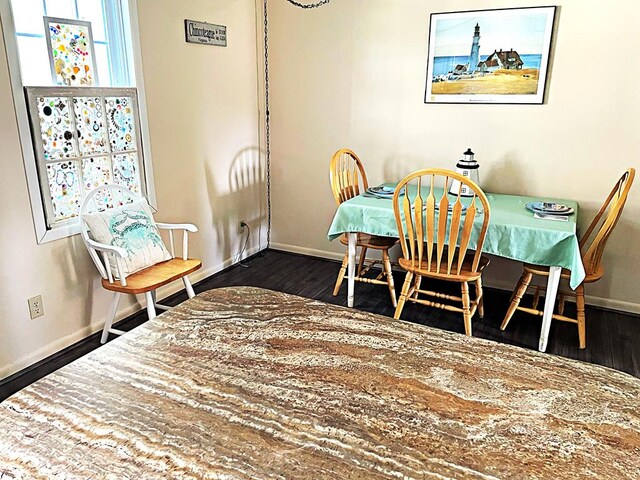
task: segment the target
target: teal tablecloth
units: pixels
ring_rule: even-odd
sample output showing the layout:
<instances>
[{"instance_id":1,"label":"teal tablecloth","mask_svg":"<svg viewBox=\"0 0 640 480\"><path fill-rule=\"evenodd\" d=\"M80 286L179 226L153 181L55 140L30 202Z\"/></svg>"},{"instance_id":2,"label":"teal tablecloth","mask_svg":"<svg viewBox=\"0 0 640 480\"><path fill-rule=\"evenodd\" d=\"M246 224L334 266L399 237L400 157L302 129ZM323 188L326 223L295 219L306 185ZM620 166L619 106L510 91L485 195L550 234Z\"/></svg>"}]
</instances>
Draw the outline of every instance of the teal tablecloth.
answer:
<instances>
[{"instance_id":1,"label":"teal tablecloth","mask_svg":"<svg viewBox=\"0 0 640 480\"><path fill-rule=\"evenodd\" d=\"M524 262L547 266L560 266L571 271L570 287L575 289L582 281L585 275L580 253L576 229L578 206L576 202L570 200L545 198L544 201L552 201L573 207L575 213L565 222L534 218L533 213L524 207L527 202L541 201L541 198L487 193L491 211L491 218L482 252ZM332 240L347 232L357 232L394 237L398 235L391 199L358 196L342 203L337 209L328 233L328 239Z\"/></svg>"}]
</instances>

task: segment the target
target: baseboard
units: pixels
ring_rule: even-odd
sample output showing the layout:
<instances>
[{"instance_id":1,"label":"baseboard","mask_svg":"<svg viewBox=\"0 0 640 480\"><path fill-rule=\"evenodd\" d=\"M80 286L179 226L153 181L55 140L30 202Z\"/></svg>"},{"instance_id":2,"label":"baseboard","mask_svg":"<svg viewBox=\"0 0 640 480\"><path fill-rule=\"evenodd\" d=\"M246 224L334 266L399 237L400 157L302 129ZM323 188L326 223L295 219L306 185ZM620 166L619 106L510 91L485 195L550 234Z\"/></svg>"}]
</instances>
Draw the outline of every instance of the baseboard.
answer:
<instances>
[{"instance_id":1,"label":"baseboard","mask_svg":"<svg viewBox=\"0 0 640 480\"><path fill-rule=\"evenodd\" d=\"M634 315L640 315L640 304L618 300L604 298L591 295L585 295L585 304L594 307L621 312ZM511 292L515 285L506 285L502 282L498 283L488 283L483 281L486 287L507 292ZM571 297L567 297L565 301L570 302L576 301Z\"/></svg>"},{"instance_id":2,"label":"baseboard","mask_svg":"<svg viewBox=\"0 0 640 480\"><path fill-rule=\"evenodd\" d=\"M585 301L586 305L633 314L640 315L640 304L636 303L604 298L590 295L586 295ZM286 244L279 243L277 244L272 244L272 248L288 252L341 261L344 254ZM495 283L489 282L483 282L487 287L499 290L511 291L513 285L507 286L499 282Z\"/></svg>"},{"instance_id":3,"label":"baseboard","mask_svg":"<svg viewBox=\"0 0 640 480\"><path fill-rule=\"evenodd\" d=\"M0 370L0 384L6 381L11 377L17 374L21 374L23 370L60 351L75 343L76 343L93 334L97 329L97 325L91 324L72 334L61 338L32 353L28 356L4 366Z\"/></svg>"},{"instance_id":4,"label":"baseboard","mask_svg":"<svg viewBox=\"0 0 640 480\"><path fill-rule=\"evenodd\" d=\"M23 373L22 371L61 351L70 346L82 341L88 337L101 331L104 325L104 317L77 331L72 334L59 338L18 361L3 365L0 369L0 384L7 380L7 378ZM229 258L213 266L202 268L189 276L190 280L194 284L238 263L238 262L263 250L266 246L255 246L245 252L241 259ZM117 311L115 323L125 320L141 311L145 307L139 303L135 303ZM158 290L158 298L160 303L167 298L185 289L181 282L174 282L169 285Z\"/></svg>"},{"instance_id":5,"label":"baseboard","mask_svg":"<svg viewBox=\"0 0 640 480\"><path fill-rule=\"evenodd\" d=\"M271 243L270 248L287 252L294 253L316 257L335 260L342 261L345 253L338 253L321 250L319 250L285 244L275 243Z\"/></svg>"},{"instance_id":6,"label":"baseboard","mask_svg":"<svg viewBox=\"0 0 640 480\"><path fill-rule=\"evenodd\" d=\"M635 303L609 299L587 295L585 297L585 303L588 305L610 310L618 311L630 314L640 315L640 304Z\"/></svg>"}]
</instances>

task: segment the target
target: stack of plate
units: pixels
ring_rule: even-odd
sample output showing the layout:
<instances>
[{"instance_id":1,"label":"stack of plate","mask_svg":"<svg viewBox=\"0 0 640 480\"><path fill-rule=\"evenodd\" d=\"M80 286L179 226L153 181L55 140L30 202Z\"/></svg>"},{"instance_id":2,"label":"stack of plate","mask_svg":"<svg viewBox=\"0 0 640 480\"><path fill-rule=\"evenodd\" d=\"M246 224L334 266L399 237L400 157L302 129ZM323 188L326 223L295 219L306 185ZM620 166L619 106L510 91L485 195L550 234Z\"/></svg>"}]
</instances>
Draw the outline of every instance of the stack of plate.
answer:
<instances>
[{"instance_id":1,"label":"stack of plate","mask_svg":"<svg viewBox=\"0 0 640 480\"><path fill-rule=\"evenodd\" d=\"M564 216L569 215L574 213L574 209L565 205L560 204L556 203L542 202L531 202L524 205L527 209L535 213L546 215L555 215Z\"/></svg>"},{"instance_id":2,"label":"stack of plate","mask_svg":"<svg viewBox=\"0 0 640 480\"><path fill-rule=\"evenodd\" d=\"M389 199L393 198L394 193L395 189L394 187L382 186L377 186L375 187L371 187L366 190L366 193L372 195L382 198L389 198Z\"/></svg>"}]
</instances>

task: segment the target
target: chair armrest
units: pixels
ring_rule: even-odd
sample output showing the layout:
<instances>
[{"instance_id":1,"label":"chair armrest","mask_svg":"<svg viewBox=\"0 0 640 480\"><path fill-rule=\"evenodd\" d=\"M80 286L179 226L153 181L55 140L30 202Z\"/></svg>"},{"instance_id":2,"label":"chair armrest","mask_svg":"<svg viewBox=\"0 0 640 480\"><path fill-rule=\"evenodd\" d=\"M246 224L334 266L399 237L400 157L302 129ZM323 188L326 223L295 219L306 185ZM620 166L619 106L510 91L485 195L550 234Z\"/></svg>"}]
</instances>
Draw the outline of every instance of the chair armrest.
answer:
<instances>
[{"instance_id":1,"label":"chair armrest","mask_svg":"<svg viewBox=\"0 0 640 480\"><path fill-rule=\"evenodd\" d=\"M108 279L109 283L113 283L114 279L109 262L108 255L113 253L115 260L116 266L120 279L121 286L126 286L126 276L123 271L122 264L122 259L128 257L128 252L124 249L120 247L104 244L83 236L83 240L84 240L91 256L102 277ZM101 262L99 258L98 251L102 253L104 263Z\"/></svg>"},{"instance_id":2,"label":"chair armrest","mask_svg":"<svg viewBox=\"0 0 640 480\"><path fill-rule=\"evenodd\" d=\"M156 226L160 229L173 230L185 230L194 233L198 231L198 229L195 225L191 224L178 224L162 223L156 222Z\"/></svg>"},{"instance_id":3,"label":"chair armrest","mask_svg":"<svg viewBox=\"0 0 640 480\"><path fill-rule=\"evenodd\" d=\"M188 256L188 232L197 232L198 230L196 226L192 224L180 224L160 223L156 223L156 226L160 229L169 230L170 248L171 255L174 259L176 257L174 243L173 230L183 230L182 255L183 260L187 260Z\"/></svg>"},{"instance_id":4,"label":"chair armrest","mask_svg":"<svg viewBox=\"0 0 640 480\"><path fill-rule=\"evenodd\" d=\"M86 239L87 243L96 250L105 252L109 253L113 253L122 258L129 256L126 250L120 247L114 246L109 245L97 242L91 239Z\"/></svg>"}]
</instances>

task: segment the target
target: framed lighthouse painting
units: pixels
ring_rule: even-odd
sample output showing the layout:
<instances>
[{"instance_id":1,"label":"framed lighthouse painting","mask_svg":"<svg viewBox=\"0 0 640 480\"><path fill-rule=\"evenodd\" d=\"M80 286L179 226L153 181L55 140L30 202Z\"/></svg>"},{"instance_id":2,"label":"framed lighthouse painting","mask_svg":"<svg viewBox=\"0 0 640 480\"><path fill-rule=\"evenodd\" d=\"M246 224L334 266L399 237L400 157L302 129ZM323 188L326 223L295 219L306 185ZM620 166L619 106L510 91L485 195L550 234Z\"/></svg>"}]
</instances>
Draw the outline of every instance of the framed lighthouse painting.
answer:
<instances>
[{"instance_id":1,"label":"framed lighthouse painting","mask_svg":"<svg viewBox=\"0 0 640 480\"><path fill-rule=\"evenodd\" d=\"M520 8L440 13L431 14L426 77L425 103L487 103L510 104L542 104L544 100L556 7L543 7Z\"/></svg>"}]
</instances>

